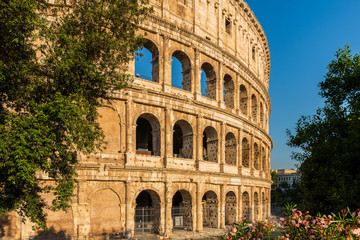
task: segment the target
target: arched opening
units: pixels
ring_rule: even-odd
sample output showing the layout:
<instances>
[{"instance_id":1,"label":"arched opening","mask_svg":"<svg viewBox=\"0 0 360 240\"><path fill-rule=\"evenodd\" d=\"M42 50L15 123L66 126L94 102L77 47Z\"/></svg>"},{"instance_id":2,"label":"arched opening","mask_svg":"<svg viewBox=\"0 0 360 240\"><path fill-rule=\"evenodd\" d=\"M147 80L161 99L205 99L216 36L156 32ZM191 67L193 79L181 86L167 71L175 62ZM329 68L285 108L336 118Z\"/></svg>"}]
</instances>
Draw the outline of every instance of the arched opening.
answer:
<instances>
[{"instance_id":1,"label":"arched opening","mask_svg":"<svg viewBox=\"0 0 360 240\"><path fill-rule=\"evenodd\" d=\"M265 149L266 148L262 147L262 166L261 167L264 172L266 168L266 154Z\"/></svg>"},{"instance_id":2,"label":"arched opening","mask_svg":"<svg viewBox=\"0 0 360 240\"><path fill-rule=\"evenodd\" d=\"M191 64L190 60L186 54L184 52L180 51L175 51L172 56L172 67L171 72L172 82L172 86L178 88L188 91L191 91Z\"/></svg>"},{"instance_id":3,"label":"arched opening","mask_svg":"<svg viewBox=\"0 0 360 240\"><path fill-rule=\"evenodd\" d=\"M156 117L151 114L145 113L140 116L137 120L136 125L136 153L144 155L151 155L160 156L160 126L159 122Z\"/></svg>"},{"instance_id":4,"label":"arched opening","mask_svg":"<svg viewBox=\"0 0 360 240\"><path fill-rule=\"evenodd\" d=\"M233 133L229 132L226 136L225 141L225 163L227 164L236 165L237 161L237 148L236 139Z\"/></svg>"},{"instance_id":5,"label":"arched opening","mask_svg":"<svg viewBox=\"0 0 360 240\"><path fill-rule=\"evenodd\" d=\"M255 95L253 94L251 98L251 106L252 116L252 120L255 122L257 122L257 116L258 112L257 105L257 100Z\"/></svg>"},{"instance_id":6,"label":"arched opening","mask_svg":"<svg viewBox=\"0 0 360 240\"><path fill-rule=\"evenodd\" d=\"M135 225L135 233L159 233L160 223L160 210L161 208L159 195L153 190L144 190L137 196L136 200L135 217L134 215Z\"/></svg>"},{"instance_id":7,"label":"arched opening","mask_svg":"<svg viewBox=\"0 0 360 240\"><path fill-rule=\"evenodd\" d=\"M184 120L180 120L175 123L175 124L173 128L173 153L174 157L192 159L193 155L193 133L192 128L190 124Z\"/></svg>"},{"instance_id":8,"label":"arched opening","mask_svg":"<svg viewBox=\"0 0 360 240\"><path fill-rule=\"evenodd\" d=\"M257 143L254 143L254 168L257 170L259 170L259 154L260 156L259 148Z\"/></svg>"},{"instance_id":9,"label":"arched opening","mask_svg":"<svg viewBox=\"0 0 360 240\"><path fill-rule=\"evenodd\" d=\"M172 212L173 228L176 229L183 229L191 231L192 229L192 201L191 196L189 192L185 190L179 190L181 191L177 191L173 197L172 204Z\"/></svg>"},{"instance_id":10,"label":"arched opening","mask_svg":"<svg viewBox=\"0 0 360 240\"><path fill-rule=\"evenodd\" d=\"M216 74L211 64L207 63L203 63L201 67L202 72L201 77L201 91L202 95L214 100L216 100Z\"/></svg>"},{"instance_id":11,"label":"arched opening","mask_svg":"<svg viewBox=\"0 0 360 240\"><path fill-rule=\"evenodd\" d=\"M226 74L224 78L223 94L224 100L226 106L232 108L234 107L234 83L230 75Z\"/></svg>"},{"instance_id":12,"label":"arched opening","mask_svg":"<svg viewBox=\"0 0 360 240\"><path fill-rule=\"evenodd\" d=\"M258 220L259 218L259 197L257 192L255 192L254 195L254 220Z\"/></svg>"},{"instance_id":13,"label":"arched opening","mask_svg":"<svg viewBox=\"0 0 360 240\"><path fill-rule=\"evenodd\" d=\"M155 82L159 82L159 53L158 49L155 44L151 41L147 40L144 45L143 48L139 48L136 52L135 59L135 76L139 78Z\"/></svg>"},{"instance_id":14,"label":"arched opening","mask_svg":"<svg viewBox=\"0 0 360 240\"><path fill-rule=\"evenodd\" d=\"M242 143L242 166L247 168L251 165L249 163L250 151L250 146L248 140L245 138L243 138Z\"/></svg>"},{"instance_id":15,"label":"arched opening","mask_svg":"<svg viewBox=\"0 0 360 240\"><path fill-rule=\"evenodd\" d=\"M250 201L250 197L248 193L249 192L244 192L242 195L242 208L243 218L247 219L245 220L247 221L251 221L251 214Z\"/></svg>"},{"instance_id":16,"label":"arched opening","mask_svg":"<svg viewBox=\"0 0 360 240\"><path fill-rule=\"evenodd\" d=\"M97 236L102 237L117 235L122 231L122 226L120 210L120 201L118 196L112 190L108 189L102 189L93 194L90 201L90 234L95 237Z\"/></svg>"},{"instance_id":17,"label":"arched opening","mask_svg":"<svg viewBox=\"0 0 360 240\"><path fill-rule=\"evenodd\" d=\"M231 191L226 194L225 203L226 201L225 208L225 224L228 225L233 225L236 221L237 218L236 213L236 207L237 205L236 196L234 192Z\"/></svg>"},{"instance_id":18,"label":"arched opening","mask_svg":"<svg viewBox=\"0 0 360 240\"><path fill-rule=\"evenodd\" d=\"M264 127L264 111L262 102L260 102L260 121L261 127Z\"/></svg>"},{"instance_id":19,"label":"arched opening","mask_svg":"<svg viewBox=\"0 0 360 240\"><path fill-rule=\"evenodd\" d=\"M203 133L203 159L206 161L214 162L218 162L218 136L216 131L213 127L209 126L207 127L206 127Z\"/></svg>"},{"instance_id":20,"label":"arched opening","mask_svg":"<svg viewBox=\"0 0 360 240\"><path fill-rule=\"evenodd\" d=\"M216 193L212 191L207 191L204 195L202 199L203 215L203 225L204 227L217 228L218 226L218 201Z\"/></svg>"},{"instance_id":21,"label":"arched opening","mask_svg":"<svg viewBox=\"0 0 360 240\"><path fill-rule=\"evenodd\" d=\"M241 85L240 88L240 110L242 114L247 115L248 101L247 91L245 86L243 85Z\"/></svg>"}]
</instances>

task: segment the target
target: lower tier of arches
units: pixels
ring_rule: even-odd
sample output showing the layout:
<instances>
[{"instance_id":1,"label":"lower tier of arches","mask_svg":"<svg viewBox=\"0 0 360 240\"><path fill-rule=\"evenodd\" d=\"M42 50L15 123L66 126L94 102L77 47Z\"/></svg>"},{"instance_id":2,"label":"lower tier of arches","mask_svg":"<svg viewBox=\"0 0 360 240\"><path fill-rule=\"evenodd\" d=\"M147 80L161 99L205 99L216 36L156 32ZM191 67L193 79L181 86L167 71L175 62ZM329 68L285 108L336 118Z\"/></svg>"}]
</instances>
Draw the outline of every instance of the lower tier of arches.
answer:
<instances>
[{"instance_id":1,"label":"lower tier of arches","mask_svg":"<svg viewBox=\"0 0 360 240\"><path fill-rule=\"evenodd\" d=\"M48 212L48 223L49 231L32 231L30 223L22 223L19 217L14 214L7 215L8 219L12 219L8 227L12 231L6 232L6 225L1 237L8 237L5 239L95 239L116 239L122 237L130 238L144 234L153 234L168 235L178 230L203 231L207 228L224 228L245 218L249 220L264 220L270 216L270 184L265 182L251 185L249 181L237 184L219 183L211 183L187 176L185 181L156 181L160 179L140 179L135 181L91 180L79 181L72 205L68 212Z\"/></svg>"}]
</instances>

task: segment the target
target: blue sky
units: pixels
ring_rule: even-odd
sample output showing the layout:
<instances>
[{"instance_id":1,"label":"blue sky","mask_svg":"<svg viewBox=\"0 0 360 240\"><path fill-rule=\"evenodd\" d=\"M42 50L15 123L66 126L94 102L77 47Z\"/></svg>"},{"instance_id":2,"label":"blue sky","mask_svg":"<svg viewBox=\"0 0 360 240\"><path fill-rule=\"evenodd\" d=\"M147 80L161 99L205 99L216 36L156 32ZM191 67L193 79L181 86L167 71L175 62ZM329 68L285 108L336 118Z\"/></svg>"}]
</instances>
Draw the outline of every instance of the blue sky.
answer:
<instances>
[{"instance_id":1,"label":"blue sky","mask_svg":"<svg viewBox=\"0 0 360 240\"><path fill-rule=\"evenodd\" d=\"M360 49L360 0L305 0L301 1L283 0L245 0L248 4L265 31L269 43L271 60L270 86L269 90L272 103L272 111L270 119L270 134L274 143L271 158L271 165L272 169L287 168L293 168L297 162L291 159L291 152L296 149L289 148L286 144L287 139L286 128L292 130L301 115L311 115L323 104L323 100L318 96L318 83L323 80L327 69L327 64L332 60L337 49L348 43L354 53L358 53Z\"/></svg>"}]
</instances>

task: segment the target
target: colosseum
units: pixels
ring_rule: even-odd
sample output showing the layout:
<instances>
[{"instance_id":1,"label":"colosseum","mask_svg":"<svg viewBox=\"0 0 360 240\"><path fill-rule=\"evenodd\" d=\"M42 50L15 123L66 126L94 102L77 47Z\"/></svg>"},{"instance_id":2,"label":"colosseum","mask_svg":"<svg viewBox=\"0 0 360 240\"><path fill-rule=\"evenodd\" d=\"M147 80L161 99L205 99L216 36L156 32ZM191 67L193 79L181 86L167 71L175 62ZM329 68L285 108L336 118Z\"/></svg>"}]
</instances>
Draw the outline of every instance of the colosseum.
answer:
<instances>
[{"instance_id":1,"label":"colosseum","mask_svg":"<svg viewBox=\"0 0 360 240\"><path fill-rule=\"evenodd\" d=\"M147 40L141 53L129 66L129 71L136 77L130 87L116 93L111 102L99 109L100 117L99 121L108 142L106 150L96 155L80 156L76 194L69 212L49 213L48 220L49 232L32 232L30 223L22 223L16 215L10 215L2 223L0 235L5 239L116 239L140 236L145 233L152 233L164 236L183 231L203 232L210 228L222 229L244 218L248 220L265 219L270 215L270 156L272 141L269 135L269 119L271 108L269 93L270 55L266 37L262 28L247 4L242 0L149 0L155 11L141 24L141 32Z\"/></svg>"}]
</instances>

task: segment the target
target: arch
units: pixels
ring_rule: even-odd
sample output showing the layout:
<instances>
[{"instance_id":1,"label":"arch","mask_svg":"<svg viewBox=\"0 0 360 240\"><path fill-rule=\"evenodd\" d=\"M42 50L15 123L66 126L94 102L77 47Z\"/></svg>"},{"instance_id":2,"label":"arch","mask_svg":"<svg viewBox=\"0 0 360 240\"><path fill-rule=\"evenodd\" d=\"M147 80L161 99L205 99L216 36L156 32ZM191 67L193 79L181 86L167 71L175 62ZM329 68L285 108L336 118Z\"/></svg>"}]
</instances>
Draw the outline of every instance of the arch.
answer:
<instances>
[{"instance_id":1,"label":"arch","mask_svg":"<svg viewBox=\"0 0 360 240\"><path fill-rule=\"evenodd\" d=\"M225 200L225 224L228 225L232 225L236 222L237 218L236 213L236 208L237 204L236 197L235 193L233 191L229 191L226 195Z\"/></svg>"},{"instance_id":2,"label":"arch","mask_svg":"<svg viewBox=\"0 0 360 240\"><path fill-rule=\"evenodd\" d=\"M140 192L136 198L136 204L134 217L135 225L135 233L142 233L146 232L151 233L158 233L160 228L160 221L161 213L160 215L161 207L161 201L159 195L153 190L148 189Z\"/></svg>"},{"instance_id":3,"label":"arch","mask_svg":"<svg viewBox=\"0 0 360 240\"><path fill-rule=\"evenodd\" d=\"M121 215L120 200L117 194L112 190L108 188L104 188L106 189L101 189L93 193L90 198L90 233L94 236L111 235L115 235L121 232L122 228Z\"/></svg>"},{"instance_id":4,"label":"arch","mask_svg":"<svg viewBox=\"0 0 360 240\"><path fill-rule=\"evenodd\" d=\"M173 155L176 157L191 159L193 158L193 131L191 126L187 121L183 120L179 120L174 124L173 131Z\"/></svg>"},{"instance_id":5,"label":"arch","mask_svg":"<svg viewBox=\"0 0 360 240\"><path fill-rule=\"evenodd\" d=\"M266 169L266 154L265 149L266 148L262 147L262 161L261 168L264 172Z\"/></svg>"},{"instance_id":6,"label":"arch","mask_svg":"<svg viewBox=\"0 0 360 240\"><path fill-rule=\"evenodd\" d=\"M250 197L248 193L248 192L245 191L242 195L242 207L243 219L244 217L246 221L250 221L251 219L251 214L250 201Z\"/></svg>"},{"instance_id":7,"label":"arch","mask_svg":"<svg viewBox=\"0 0 360 240\"><path fill-rule=\"evenodd\" d=\"M247 115L248 103L248 99L247 90L245 86L243 85L241 85L240 88L240 109L242 114Z\"/></svg>"},{"instance_id":8,"label":"arch","mask_svg":"<svg viewBox=\"0 0 360 240\"><path fill-rule=\"evenodd\" d=\"M257 192L254 192L254 220L258 220L259 218L259 197Z\"/></svg>"},{"instance_id":9,"label":"arch","mask_svg":"<svg viewBox=\"0 0 360 240\"><path fill-rule=\"evenodd\" d=\"M159 52L157 47L151 40L147 39L143 46L143 48L139 48L135 53L135 76L139 78L155 82L159 82ZM150 71L151 68L151 73Z\"/></svg>"},{"instance_id":10,"label":"arch","mask_svg":"<svg viewBox=\"0 0 360 240\"><path fill-rule=\"evenodd\" d=\"M258 107L256 95L255 97L254 93L251 97L251 104L252 120L255 122L257 122Z\"/></svg>"},{"instance_id":11,"label":"arch","mask_svg":"<svg viewBox=\"0 0 360 240\"><path fill-rule=\"evenodd\" d=\"M205 128L205 129L203 132L203 159L207 161L214 162L218 162L218 135L216 131L213 127L209 126Z\"/></svg>"},{"instance_id":12,"label":"arch","mask_svg":"<svg viewBox=\"0 0 360 240\"><path fill-rule=\"evenodd\" d=\"M262 102L260 102L260 123L261 127L264 127L264 110Z\"/></svg>"},{"instance_id":13,"label":"arch","mask_svg":"<svg viewBox=\"0 0 360 240\"><path fill-rule=\"evenodd\" d=\"M243 138L242 143L242 166L244 167L248 167L246 168L250 167L250 162L249 164L250 158L250 146L248 140L245 138Z\"/></svg>"},{"instance_id":14,"label":"arch","mask_svg":"<svg viewBox=\"0 0 360 240\"><path fill-rule=\"evenodd\" d=\"M259 154L260 156L259 148L257 143L254 143L254 168L257 170L259 170Z\"/></svg>"},{"instance_id":15,"label":"arch","mask_svg":"<svg viewBox=\"0 0 360 240\"><path fill-rule=\"evenodd\" d=\"M204 62L201 67L202 72L201 77L201 91L202 95L214 100L216 100L216 74L213 67L210 63Z\"/></svg>"},{"instance_id":16,"label":"arch","mask_svg":"<svg viewBox=\"0 0 360 240\"><path fill-rule=\"evenodd\" d=\"M106 145L106 149L102 150L102 152L111 153L118 153L120 149L120 119L118 114L114 109L109 107L104 106L99 108L98 107L99 121L99 125L104 133Z\"/></svg>"},{"instance_id":17,"label":"arch","mask_svg":"<svg viewBox=\"0 0 360 240\"><path fill-rule=\"evenodd\" d=\"M160 156L160 124L157 118L153 115L149 113L145 113L140 115L137 119L136 124L136 154L153 155Z\"/></svg>"},{"instance_id":18,"label":"arch","mask_svg":"<svg viewBox=\"0 0 360 240\"><path fill-rule=\"evenodd\" d=\"M225 138L225 163L227 164L236 165L237 161L237 145L235 136L232 132L228 132Z\"/></svg>"},{"instance_id":19,"label":"arch","mask_svg":"<svg viewBox=\"0 0 360 240\"><path fill-rule=\"evenodd\" d=\"M210 190L206 192L203 196L202 200L203 216L203 226L214 228L218 228L218 206L219 202L217 198L217 196L215 192Z\"/></svg>"},{"instance_id":20,"label":"arch","mask_svg":"<svg viewBox=\"0 0 360 240\"><path fill-rule=\"evenodd\" d=\"M191 62L189 58L184 52L177 50L172 55L172 63L171 70L172 86L178 88L188 91L191 91L192 84L191 73Z\"/></svg>"},{"instance_id":21,"label":"arch","mask_svg":"<svg viewBox=\"0 0 360 240\"><path fill-rule=\"evenodd\" d=\"M193 226L192 217L192 198L189 192L185 190L178 190L174 195L172 201L172 210L173 228L177 229L181 229L192 230Z\"/></svg>"},{"instance_id":22,"label":"arch","mask_svg":"<svg viewBox=\"0 0 360 240\"><path fill-rule=\"evenodd\" d=\"M234 82L229 74L226 74L224 77L223 95L225 104L227 107L234 108L234 100L235 96L234 95L234 91L235 87L234 86Z\"/></svg>"}]
</instances>

